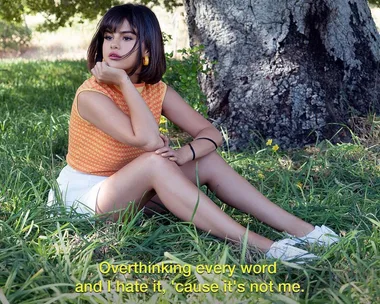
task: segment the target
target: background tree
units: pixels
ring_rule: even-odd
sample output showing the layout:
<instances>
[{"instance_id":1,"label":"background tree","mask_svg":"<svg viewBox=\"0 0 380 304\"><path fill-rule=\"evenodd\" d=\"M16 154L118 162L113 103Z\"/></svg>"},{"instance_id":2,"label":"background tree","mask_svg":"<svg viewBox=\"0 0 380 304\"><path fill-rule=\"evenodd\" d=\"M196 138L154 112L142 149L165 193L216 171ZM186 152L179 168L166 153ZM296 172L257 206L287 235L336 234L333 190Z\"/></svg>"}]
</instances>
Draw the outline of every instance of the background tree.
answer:
<instances>
[{"instance_id":1,"label":"background tree","mask_svg":"<svg viewBox=\"0 0 380 304\"><path fill-rule=\"evenodd\" d=\"M75 17L92 20L97 18L100 14L104 14L111 6L121 3L117 0L88 0L48 0L44 1L38 0L24 0L18 1L0 0L0 19L10 22L19 23L23 20L23 14L32 14L42 13L45 19L44 23L37 30L48 30L53 31L65 25L70 25Z\"/></svg>"},{"instance_id":2,"label":"background tree","mask_svg":"<svg viewBox=\"0 0 380 304\"><path fill-rule=\"evenodd\" d=\"M126 1L114 0L47 0L43 1L39 0L24 0L18 1L4 0L0 0L0 19L10 22L20 23L23 18L23 14L34 14L41 13L45 16L45 21L39 28L39 30L46 30L53 31L65 25L71 25L75 17L79 17L83 19L93 20L104 14L110 7L127 2ZM176 0L142 0L141 3L151 6L158 5L163 5L169 10L176 6L182 5Z\"/></svg>"},{"instance_id":3,"label":"background tree","mask_svg":"<svg viewBox=\"0 0 380 304\"><path fill-rule=\"evenodd\" d=\"M306 1L290 0L286 1L268 0L238 0L233 2L225 0L184 0L192 45L205 44L204 57L210 61L217 61L213 68L213 73L201 77L200 82L209 102L209 115L218 126L224 126L229 132L231 149L246 147L250 140L254 140L258 133L265 137L274 138L285 147L293 147L315 142L317 138L331 138L337 130L330 124L347 124L352 115L364 115L380 111L379 58L380 38L366 0L314 0Z\"/></svg>"},{"instance_id":4,"label":"background tree","mask_svg":"<svg viewBox=\"0 0 380 304\"><path fill-rule=\"evenodd\" d=\"M363 115L380 112L379 91L379 37L366 0L289 0L285 1L269 0L237 0L233 2L225 0L184 0L192 45L205 44L204 57L211 62L216 61L211 74L200 76L201 87L207 96L209 107L209 116L217 126L224 126L230 134L230 149L243 148L258 135L274 138L285 147L298 146L315 142L317 138L331 138L336 131L332 124L347 124L352 115ZM21 22L23 14L44 13L46 21L41 28L52 30L71 22L76 14L85 19L95 19L110 7L122 1L114 0L27 0L18 1L0 0L0 19L16 22ZM146 4L152 5L163 4L168 8L179 5L178 0L142 0Z\"/></svg>"}]
</instances>

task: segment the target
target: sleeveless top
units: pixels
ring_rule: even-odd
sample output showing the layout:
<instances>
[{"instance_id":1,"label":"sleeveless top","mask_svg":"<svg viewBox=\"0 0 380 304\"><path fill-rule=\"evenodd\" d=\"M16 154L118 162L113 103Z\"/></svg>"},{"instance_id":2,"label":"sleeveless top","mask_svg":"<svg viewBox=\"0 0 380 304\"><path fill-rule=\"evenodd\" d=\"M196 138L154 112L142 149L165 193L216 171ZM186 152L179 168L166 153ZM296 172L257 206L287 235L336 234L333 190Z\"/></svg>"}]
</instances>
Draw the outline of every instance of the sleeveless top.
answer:
<instances>
[{"instance_id":1,"label":"sleeveless top","mask_svg":"<svg viewBox=\"0 0 380 304\"><path fill-rule=\"evenodd\" d=\"M129 109L121 91L117 86L97 82L93 76L84 82L77 90L72 106L69 127L69 138L68 153L66 157L67 163L73 168L84 173L103 176L110 176L119 170L131 161L145 152L144 150L120 142L108 135L80 116L77 105L79 94L84 91L92 91L100 93L110 98L126 115L130 116ZM166 84L161 81L155 84L135 84L136 89L138 90L154 116L158 127L162 110L162 104L167 88Z\"/></svg>"}]
</instances>

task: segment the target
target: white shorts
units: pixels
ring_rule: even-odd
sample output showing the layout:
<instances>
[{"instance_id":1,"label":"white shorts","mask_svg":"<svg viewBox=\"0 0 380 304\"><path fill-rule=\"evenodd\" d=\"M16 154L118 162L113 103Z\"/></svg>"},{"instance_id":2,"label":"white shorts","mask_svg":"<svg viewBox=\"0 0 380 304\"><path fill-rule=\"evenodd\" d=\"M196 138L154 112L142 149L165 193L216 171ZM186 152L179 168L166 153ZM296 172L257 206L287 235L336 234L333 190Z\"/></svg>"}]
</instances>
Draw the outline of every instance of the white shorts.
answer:
<instances>
[{"instance_id":1,"label":"white shorts","mask_svg":"<svg viewBox=\"0 0 380 304\"><path fill-rule=\"evenodd\" d=\"M93 175L81 172L74 169L68 165L66 165L59 174L57 181L63 204L69 209L74 208L78 213L87 214L95 214L95 210L98 193L102 184L109 176L101 176ZM55 192L50 188L48 199L48 205L52 205L57 203Z\"/></svg>"}]
</instances>

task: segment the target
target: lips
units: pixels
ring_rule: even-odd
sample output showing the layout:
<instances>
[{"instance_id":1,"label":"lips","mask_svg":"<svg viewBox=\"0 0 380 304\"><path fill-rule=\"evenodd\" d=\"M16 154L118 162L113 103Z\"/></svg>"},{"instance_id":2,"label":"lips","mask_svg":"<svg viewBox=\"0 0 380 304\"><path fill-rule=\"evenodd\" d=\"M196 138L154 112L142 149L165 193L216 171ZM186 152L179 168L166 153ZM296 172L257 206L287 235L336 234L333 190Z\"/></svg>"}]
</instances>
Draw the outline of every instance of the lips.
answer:
<instances>
[{"instance_id":1,"label":"lips","mask_svg":"<svg viewBox=\"0 0 380 304\"><path fill-rule=\"evenodd\" d=\"M109 56L110 59L115 60L120 60L121 58L122 57L115 53L110 53Z\"/></svg>"}]
</instances>

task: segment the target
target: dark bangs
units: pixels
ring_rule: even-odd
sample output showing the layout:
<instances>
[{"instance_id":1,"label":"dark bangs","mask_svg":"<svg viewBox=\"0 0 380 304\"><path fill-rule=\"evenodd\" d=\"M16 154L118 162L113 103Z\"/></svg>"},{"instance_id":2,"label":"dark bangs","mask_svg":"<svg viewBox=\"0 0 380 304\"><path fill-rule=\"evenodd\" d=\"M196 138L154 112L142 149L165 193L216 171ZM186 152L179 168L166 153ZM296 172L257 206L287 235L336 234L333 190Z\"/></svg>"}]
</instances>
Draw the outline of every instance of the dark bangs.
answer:
<instances>
[{"instance_id":1,"label":"dark bangs","mask_svg":"<svg viewBox=\"0 0 380 304\"><path fill-rule=\"evenodd\" d=\"M142 51L142 43L144 43L145 48L149 53L150 62L148 66L142 66L139 76L139 80L149 84L153 84L159 82L166 69L166 62L164 52L162 35L158 21L153 12L148 8L142 5L126 4L112 7L103 17L98 24L97 30L88 49L87 60L88 69L90 70L95 66L96 62L103 60L102 48L104 40L104 34L107 32L113 33L127 19L136 36L136 42L131 51L123 56L125 58L137 50L137 61L128 76L132 76L141 65L143 56Z\"/></svg>"}]
</instances>

